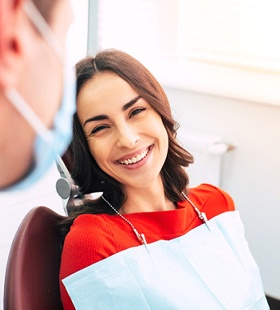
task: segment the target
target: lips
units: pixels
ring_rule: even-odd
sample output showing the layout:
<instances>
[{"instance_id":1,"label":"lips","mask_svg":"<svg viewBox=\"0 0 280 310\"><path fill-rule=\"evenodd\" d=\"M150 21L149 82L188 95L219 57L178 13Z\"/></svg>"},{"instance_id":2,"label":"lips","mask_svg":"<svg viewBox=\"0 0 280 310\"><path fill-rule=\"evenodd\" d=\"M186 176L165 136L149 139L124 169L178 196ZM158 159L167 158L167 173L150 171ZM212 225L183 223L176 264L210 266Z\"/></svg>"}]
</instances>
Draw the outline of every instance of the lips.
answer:
<instances>
[{"instance_id":1,"label":"lips","mask_svg":"<svg viewBox=\"0 0 280 310\"><path fill-rule=\"evenodd\" d=\"M150 150L151 146L148 147L148 148L138 154L133 156L129 158L122 159L117 161L119 164L129 166L127 165L132 165L137 163L144 159L146 157Z\"/></svg>"}]
</instances>

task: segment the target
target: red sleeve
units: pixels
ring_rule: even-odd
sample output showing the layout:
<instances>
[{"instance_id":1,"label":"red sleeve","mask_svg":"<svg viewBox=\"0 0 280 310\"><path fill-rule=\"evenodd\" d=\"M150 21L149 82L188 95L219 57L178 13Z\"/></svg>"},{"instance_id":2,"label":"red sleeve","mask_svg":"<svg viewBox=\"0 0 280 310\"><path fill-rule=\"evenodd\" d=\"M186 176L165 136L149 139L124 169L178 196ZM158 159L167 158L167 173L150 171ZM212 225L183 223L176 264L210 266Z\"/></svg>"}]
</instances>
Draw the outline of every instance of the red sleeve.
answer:
<instances>
[{"instance_id":1,"label":"red sleeve","mask_svg":"<svg viewBox=\"0 0 280 310\"><path fill-rule=\"evenodd\" d=\"M216 190L222 195L222 199L224 200L227 207L228 211L235 211L235 205L233 200L231 196L226 192L221 189L220 189L216 187Z\"/></svg>"},{"instance_id":2,"label":"red sleeve","mask_svg":"<svg viewBox=\"0 0 280 310\"><path fill-rule=\"evenodd\" d=\"M66 236L63 248L60 269L60 283L61 299L65 310L75 309L71 300L62 282L62 280L68 276L109 256L116 252L115 242L111 232L107 229L106 224L99 220L98 216L88 215L81 215L76 219L71 227L70 231Z\"/></svg>"},{"instance_id":3,"label":"red sleeve","mask_svg":"<svg viewBox=\"0 0 280 310\"><path fill-rule=\"evenodd\" d=\"M200 206L200 210L206 213L208 220L222 213L235 210L235 206L233 200L230 195L221 189L215 186L207 184L202 184L197 187L190 190L191 197L194 201L193 202Z\"/></svg>"}]
</instances>

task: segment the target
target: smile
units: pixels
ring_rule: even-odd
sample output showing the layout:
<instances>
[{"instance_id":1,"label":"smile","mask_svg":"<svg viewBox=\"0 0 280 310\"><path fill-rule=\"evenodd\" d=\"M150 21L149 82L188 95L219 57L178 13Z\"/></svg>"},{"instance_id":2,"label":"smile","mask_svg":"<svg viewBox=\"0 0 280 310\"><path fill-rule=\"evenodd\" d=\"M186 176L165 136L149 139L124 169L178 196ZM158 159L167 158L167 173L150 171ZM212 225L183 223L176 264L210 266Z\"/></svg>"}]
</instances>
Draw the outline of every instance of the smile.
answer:
<instances>
[{"instance_id":1,"label":"smile","mask_svg":"<svg viewBox=\"0 0 280 310\"><path fill-rule=\"evenodd\" d=\"M149 146L146 150L137 155L127 159L118 161L118 163L122 164L123 165L131 165L139 162L144 159L147 155L150 149L150 148Z\"/></svg>"}]
</instances>

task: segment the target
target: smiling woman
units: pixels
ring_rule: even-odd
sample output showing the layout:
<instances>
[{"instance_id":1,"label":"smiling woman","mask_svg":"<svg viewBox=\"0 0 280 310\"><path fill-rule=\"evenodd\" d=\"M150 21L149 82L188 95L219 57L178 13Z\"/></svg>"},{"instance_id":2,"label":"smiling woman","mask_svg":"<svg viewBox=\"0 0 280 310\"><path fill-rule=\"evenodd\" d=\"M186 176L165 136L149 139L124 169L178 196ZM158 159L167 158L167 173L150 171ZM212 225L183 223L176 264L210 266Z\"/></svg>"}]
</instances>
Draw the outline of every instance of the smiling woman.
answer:
<instances>
[{"instance_id":1,"label":"smiling woman","mask_svg":"<svg viewBox=\"0 0 280 310\"><path fill-rule=\"evenodd\" d=\"M80 123L84 124L83 130L87 139L90 151L98 166L109 176L117 181L125 187L126 196L135 195L133 193L141 188L152 188L160 183L160 172L166 158L168 147L168 137L160 115L156 112L148 102L139 96L133 88L125 81L116 74L109 71L104 71L87 83L81 90L78 96L77 113ZM134 208L134 205L128 205L129 209ZM133 192L128 195L128 191Z\"/></svg>"},{"instance_id":2,"label":"smiling woman","mask_svg":"<svg viewBox=\"0 0 280 310\"><path fill-rule=\"evenodd\" d=\"M230 196L218 188L204 184L194 188L188 188L188 176L183 168L193 162L192 155L178 144L175 136L178 125L172 116L168 100L161 86L146 68L134 58L120 51L106 50L93 57L88 57L77 63L77 112L74 118L74 133L72 147L74 158L73 178L80 187L83 194L102 191L102 196L96 200L87 200L60 225L62 234L67 234L63 247L60 275L61 281L61 292L64 309L192 309L242 309L247 308L268 309L257 265L251 255L243 233L243 227Z\"/></svg>"},{"instance_id":3,"label":"smiling woman","mask_svg":"<svg viewBox=\"0 0 280 310\"><path fill-rule=\"evenodd\" d=\"M145 117L150 122L149 126L155 127L157 123L164 131L164 135L168 134L169 146L166 167L162 173L169 187L168 193L173 200L181 197L181 189L185 188L188 183L188 178L182 166L186 166L194 161L192 156L176 142L176 130L178 125L172 117L168 100L161 86L146 68L135 59L122 52L109 50L98 54L95 58L88 57L77 64L78 87L77 92L77 113L74 117L74 130L76 134L72 146L75 157L73 177L79 185L83 193L89 193L99 191L106 191L106 196L119 208L123 203L125 195L120 188L119 184L115 185L116 181L103 171L96 163L96 159L83 148L91 148L94 142L100 143L113 134L119 136L117 144L127 143L126 139L137 139L133 131L127 130L126 125L130 128L142 125L141 119ZM141 140L131 149L120 154L113 160L122 160L124 156L129 155L139 154L139 145L147 148ZM168 161L175 161L177 165L172 164L177 170L178 177L172 177L173 168L169 168ZM115 113L122 115L120 119L113 117ZM99 147L108 149L107 143ZM106 212L110 212L105 205ZM161 120L156 123L156 119ZM121 194L116 196L116 192Z\"/></svg>"}]
</instances>

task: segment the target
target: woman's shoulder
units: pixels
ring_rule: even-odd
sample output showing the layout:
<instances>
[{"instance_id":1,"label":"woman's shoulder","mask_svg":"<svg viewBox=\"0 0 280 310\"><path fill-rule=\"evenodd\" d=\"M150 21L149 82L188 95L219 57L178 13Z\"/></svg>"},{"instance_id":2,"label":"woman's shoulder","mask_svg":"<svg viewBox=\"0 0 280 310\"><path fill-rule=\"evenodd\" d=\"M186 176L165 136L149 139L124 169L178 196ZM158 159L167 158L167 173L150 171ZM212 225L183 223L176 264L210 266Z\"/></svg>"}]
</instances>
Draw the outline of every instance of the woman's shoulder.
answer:
<instances>
[{"instance_id":1,"label":"woman's shoulder","mask_svg":"<svg viewBox=\"0 0 280 310\"><path fill-rule=\"evenodd\" d=\"M108 224L106 220L106 216L102 215L86 214L82 214L77 217L74 221L65 239L63 249L63 256L72 261L82 261L77 265L81 265L85 266L96 262L110 255L116 253L116 247L115 242L114 235Z\"/></svg>"},{"instance_id":2,"label":"woman's shoulder","mask_svg":"<svg viewBox=\"0 0 280 310\"><path fill-rule=\"evenodd\" d=\"M85 225L87 226L91 226L94 223L98 225L98 224L102 225L103 221L104 223L103 214L94 214L84 213L86 214L81 214L77 216L73 223L73 226L82 227Z\"/></svg>"},{"instance_id":3,"label":"woman's shoulder","mask_svg":"<svg viewBox=\"0 0 280 310\"><path fill-rule=\"evenodd\" d=\"M231 196L225 191L220 188L210 184L202 184L198 186L190 189L190 197L196 200L196 203L200 206L201 210L209 214L209 218L221 213L229 211L234 211L235 207L234 202Z\"/></svg>"},{"instance_id":4,"label":"woman's shoulder","mask_svg":"<svg viewBox=\"0 0 280 310\"><path fill-rule=\"evenodd\" d=\"M76 218L71 226L69 231L66 236L64 245L69 244L77 246L88 246L89 242L93 247L96 244L91 244L97 242L104 237L111 235L111 231L108 229L108 225L106 225L106 220L103 215L95 214L81 214Z\"/></svg>"},{"instance_id":5,"label":"woman's shoulder","mask_svg":"<svg viewBox=\"0 0 280 310\"><path fill-rule=\"evenodd\" d=\"M111 254L110 249L112 242L106 242L108 235L112 235L107 230L102 216L91 214L82 214L77 216L72 224L68 233L65 238L62 252L60 270L60 279L63 279L72 274L105 258ZM61 285L62 289L61 291L64 302L72 305L63 285Z\"/></svg>"}]
</instances>

